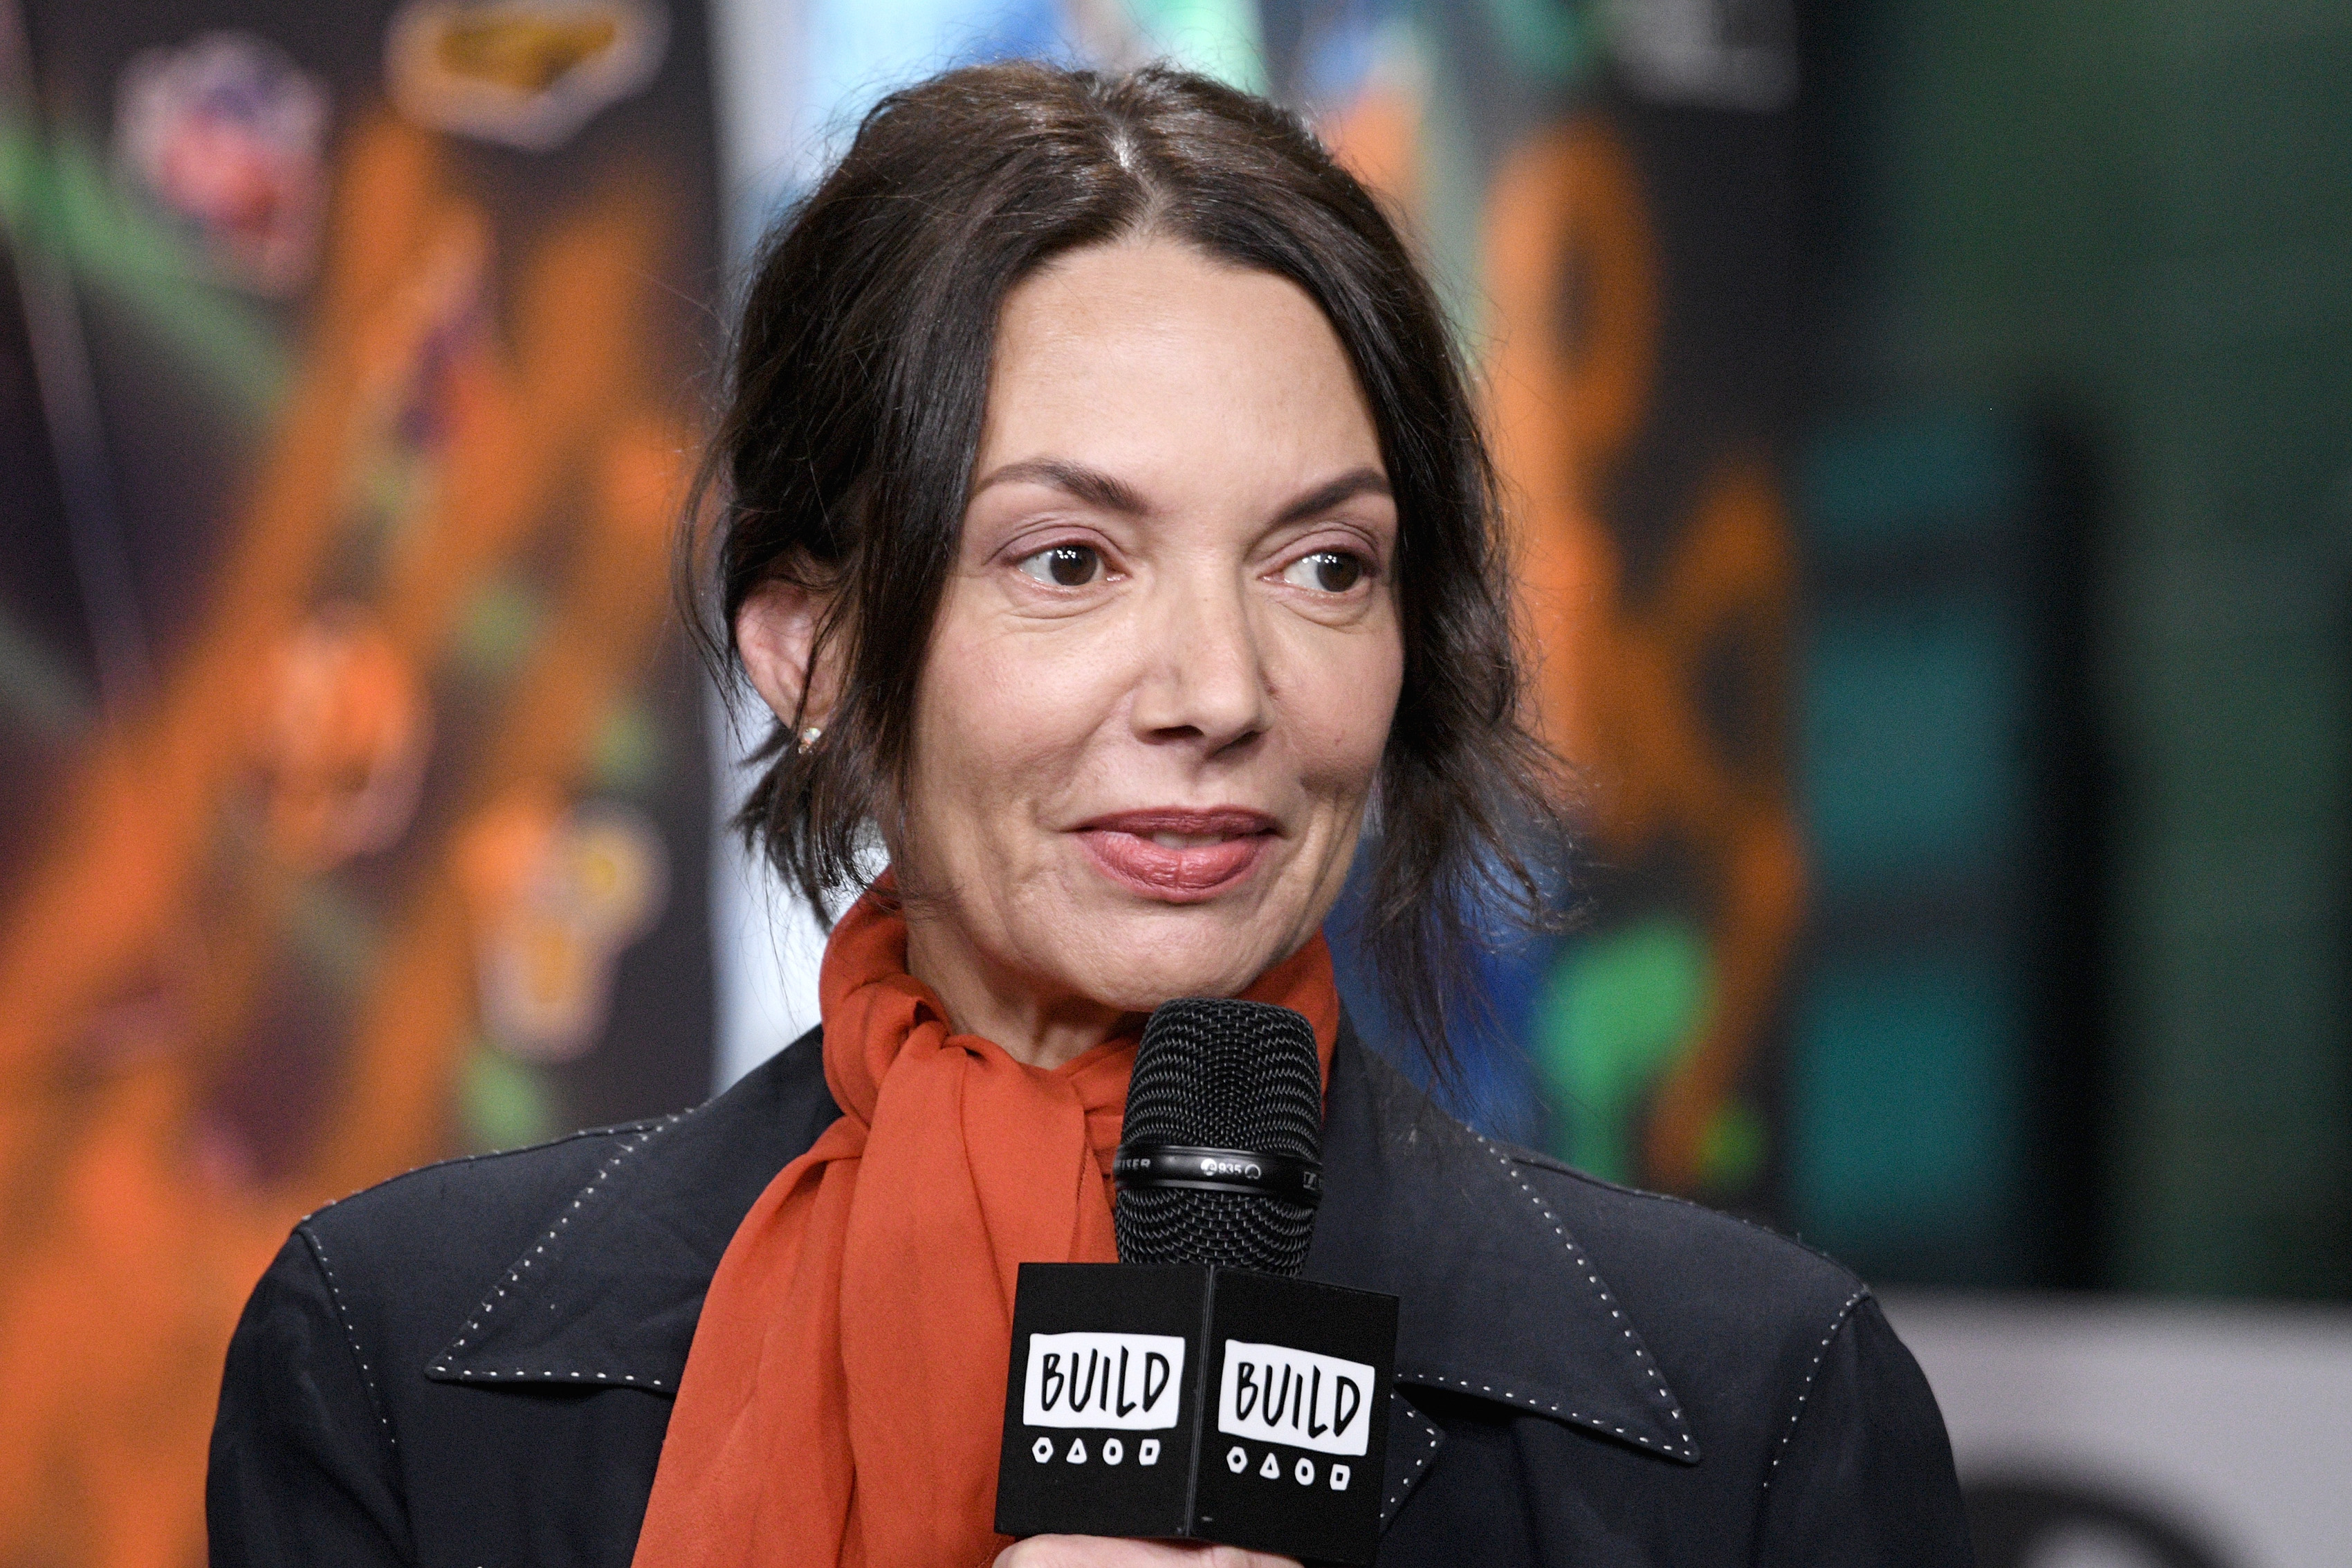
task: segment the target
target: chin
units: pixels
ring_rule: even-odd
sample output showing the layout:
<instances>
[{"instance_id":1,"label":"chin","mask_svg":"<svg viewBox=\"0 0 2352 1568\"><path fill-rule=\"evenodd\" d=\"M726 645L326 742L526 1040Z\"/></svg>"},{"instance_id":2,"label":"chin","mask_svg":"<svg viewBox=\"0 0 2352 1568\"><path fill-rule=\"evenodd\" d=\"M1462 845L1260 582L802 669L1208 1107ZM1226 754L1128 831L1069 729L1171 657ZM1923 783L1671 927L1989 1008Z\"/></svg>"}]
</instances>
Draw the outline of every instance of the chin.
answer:
<instances>
[{"instance_id":1,"label":"chin","mask_svg":"<svg viewBox=\"0 0 2352 1568\"><path fill-rule=\"evenodd\" d=\"M1088 953L1084 974L1072 976L1077 988L1103 1003L1129 1012L1146 1012L1175 998L1237 995L1293 950L1279 933L1265 931L1257 921L1234 922L1210 917L1207 906L1182 907L1181 917L1170 919L1171 905L1108 918L1078 936Z\"/></svg>"}]
</instances>

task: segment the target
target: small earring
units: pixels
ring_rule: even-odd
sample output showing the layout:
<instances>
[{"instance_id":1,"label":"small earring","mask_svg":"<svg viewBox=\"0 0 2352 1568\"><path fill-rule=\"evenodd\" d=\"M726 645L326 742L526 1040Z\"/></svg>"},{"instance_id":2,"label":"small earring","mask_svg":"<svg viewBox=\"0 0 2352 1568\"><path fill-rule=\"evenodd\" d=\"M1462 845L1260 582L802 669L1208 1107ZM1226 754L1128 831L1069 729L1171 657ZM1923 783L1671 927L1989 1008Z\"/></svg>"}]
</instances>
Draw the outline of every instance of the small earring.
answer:
<instances>
[{"instance_id":1,"label":"small earring","mask_svg":"<svg viewBox=\"0 0 2352 1568\"><path fill-rule=\"evenodd\" d=\"M798 738L798 749L805 753L814 747L824 733L821 727L811 726L799 732Z\"/></svg>"}]
</instances>

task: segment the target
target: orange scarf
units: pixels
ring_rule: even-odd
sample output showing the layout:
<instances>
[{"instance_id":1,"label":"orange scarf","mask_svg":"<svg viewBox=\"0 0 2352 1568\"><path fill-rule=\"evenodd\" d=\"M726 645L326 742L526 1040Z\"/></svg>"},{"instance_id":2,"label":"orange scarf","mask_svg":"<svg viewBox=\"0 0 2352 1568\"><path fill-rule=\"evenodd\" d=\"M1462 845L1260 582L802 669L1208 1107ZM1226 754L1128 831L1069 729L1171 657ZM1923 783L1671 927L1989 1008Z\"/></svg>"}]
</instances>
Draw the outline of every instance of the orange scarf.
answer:
<instances>
[{"instance_id":1,"label":"orange scarf","mask_svg":"<svg viewBox=\"0 0 2352 1568\"><path fill-rule=\"evenodd\" d=\"M937 996L906 973L905 922L870 891L835 928L819 977L826 1081L844 1114L775 1177L740 1223L711 1281L681 1383L633 1563L637 1568L812 1568L872 1563L908 1568L981 1568L1008 1542L992 1531L1016 1272L1021 1261L1116 1261L1108 1167L1118 1142L1136 1039L1111 1040L1053 1071L1024 1065L987 1039L952 1032ZM1314 1025L1327 1078L1339 1010L1328 946L1319 935L1244 994L1299 1009Z\"/></svg>"}]
</instances>

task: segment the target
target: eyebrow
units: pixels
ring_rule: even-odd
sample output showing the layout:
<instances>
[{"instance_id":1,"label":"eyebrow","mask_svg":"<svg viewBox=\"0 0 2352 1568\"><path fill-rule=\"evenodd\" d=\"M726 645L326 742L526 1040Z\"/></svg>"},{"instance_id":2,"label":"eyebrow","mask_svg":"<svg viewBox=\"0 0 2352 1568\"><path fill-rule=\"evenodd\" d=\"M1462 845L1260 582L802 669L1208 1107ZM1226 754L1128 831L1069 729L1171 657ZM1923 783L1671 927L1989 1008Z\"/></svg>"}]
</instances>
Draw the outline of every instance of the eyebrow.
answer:
<instances>
[{"instance_id":1,"label":"eyebrow","mask_svg":"<svg viewBox=\"0 0 2352 1568\"><path fill-rule=\"evenodd\" d=\"M1113 476L1086 465L1055 459L1034 459L1012 463L997 468L973 487L973 496L1001 483L1031 482L1059 489L1092 506L1129 517L1145 517L1152 508L1135 488ZM1382 473L1370 466L1359 466L1301 495L1284 507L1274 521L1277 527L1300 521L1366 493L1390 497L1391 488Z\"/></svg>"},{"instance_id":2,"label":"eyebrow","mask_svg":"<svg viewBox=\"0 0 2352 1568\"><path fill-rule=\"evenodd\" d=\"M1391 497L1391 487L1383 474L1369 466L1357 467L1302 495L1284 508L1276 519L1276 526L1289 525L1330 509L1363 494Z\"/></svg>"},{"instance_id":3,"label":"eyebrow","mask_svg":"<svg viewBox=\"0 0 2352 1568\"><path fill-rule=\"evenodd\" d=\"M1035 459L1011 463L996 469L973 487L972 496L1003 483L1029 482L1060 489L1092 506L1130 517L1143 517L1151 509L1141 495L1131 486L1108 473L1080 465L1055 459Z\"/></svg>"}]
</instances>

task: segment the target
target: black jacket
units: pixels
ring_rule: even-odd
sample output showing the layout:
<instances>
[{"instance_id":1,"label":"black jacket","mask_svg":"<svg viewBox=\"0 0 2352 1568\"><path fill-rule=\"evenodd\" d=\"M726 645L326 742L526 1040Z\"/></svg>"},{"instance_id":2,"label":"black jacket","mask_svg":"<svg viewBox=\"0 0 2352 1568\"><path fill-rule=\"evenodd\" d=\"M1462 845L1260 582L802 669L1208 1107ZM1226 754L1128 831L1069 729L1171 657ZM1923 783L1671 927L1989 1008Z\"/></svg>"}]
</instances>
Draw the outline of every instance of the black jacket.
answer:
<instances>
[{"instance_id":1,"label":"black jacket","mask_svg":"<svg viewBox=\"0 0 2352 1568\"><path fill-rule=\"evenodd\" d=\"M1835 1264L1776 1235L1691 1205L1613 1186L1468 1132L1344 1034L1328 1086L1323 1201L1306 1275L1399 1295L1402 1312L1381 1564L1965 1565L1970 1558L1948 1442L1929 1388L1864 1285ZM533 1568L628 1563L706 1287L742 1215L773 1176L835 1117L814 1034L698 1111L416 1170L303 1220L255 1291L231 1345L213 1446L207 1509L214 1564Z\"/></svg>"}]
</instances>

